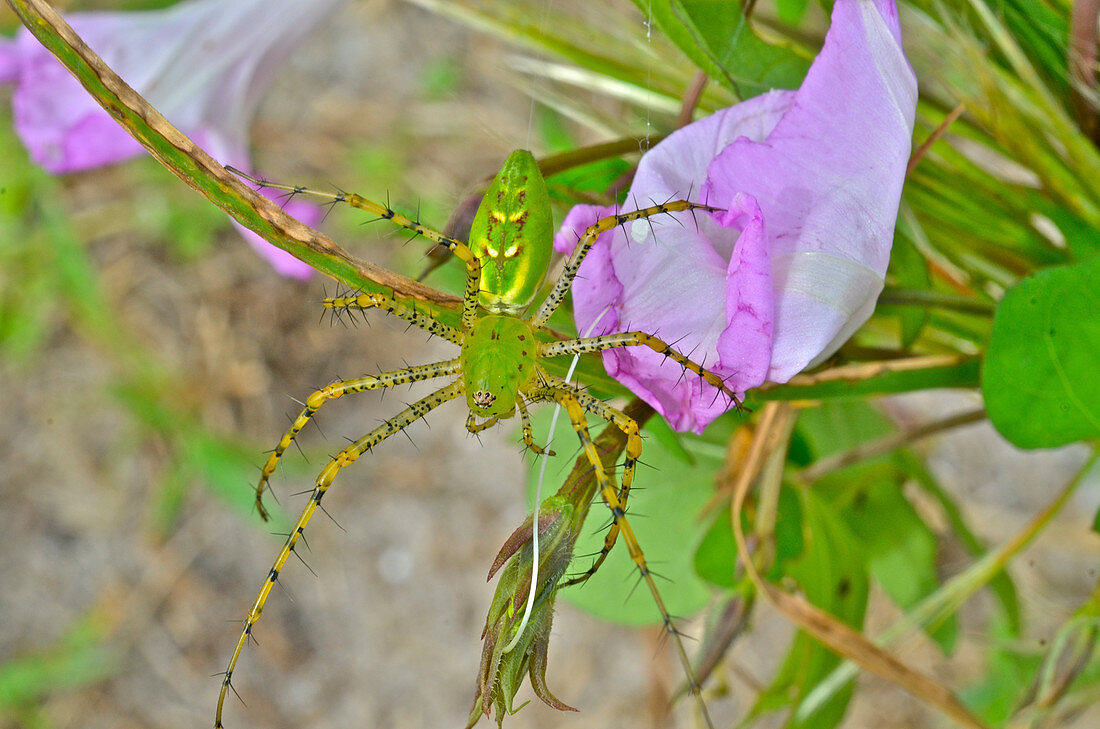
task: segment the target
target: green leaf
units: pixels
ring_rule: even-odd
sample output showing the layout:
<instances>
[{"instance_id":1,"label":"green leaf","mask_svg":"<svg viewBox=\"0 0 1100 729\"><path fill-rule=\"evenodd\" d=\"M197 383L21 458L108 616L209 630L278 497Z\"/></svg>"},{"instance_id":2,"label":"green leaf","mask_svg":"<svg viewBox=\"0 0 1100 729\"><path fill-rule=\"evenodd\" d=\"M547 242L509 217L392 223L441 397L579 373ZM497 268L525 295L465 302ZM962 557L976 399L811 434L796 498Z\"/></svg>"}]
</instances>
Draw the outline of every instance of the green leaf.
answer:
<instances>
[{"instance_id":1,"label":"green leaf","mask_svg":"<svg viewBox=\"0 0 1100 729\"><path fill-rule=\"evenodd\" d=\"M867 556L867 568L876 581L896 604L907 610L938 588L936 565L939 544L932 531L920 518L902 492L902 487L908 476L893 459L878 459L873 462L850 467L816 483L814 488L830 495L837 505L847 525L860 539ZM932 636L946 653L952 651L957 634L957 624L952 618L938 626L932 626Z\"/></svg>"},{"instance_id":2,"label":"green leaf","mask_svg":"<svg viewBox=\"0 0 1100 729\"><path fill-rule=\"evenodd\" d=\"M1027 649L1005 625L1002 620L995 619L987 629L990 633L988 653L982 674L978 681L961 692L960 697L979 717L995 726L1002 726L1020 704L1022 697L1033 680L1041 663L1041 658L1035 651Z\"/></svg>"},{"instance_id":3,"label":"green leaf","mask_svg":"<svg viewBox=\"0 0 1100 729\"><path fill-rule=\"evenodd\" d=\"M1082 263L1046 269L1023 280L1006 293L997 310L982 373L982 390L990 420L1003 436L1020 448L1054 447L1084 439L1100 437L1100 379L1097 375L1100 347L1100 257Z\"/></svg>"},{"instance_id":4,"label":"green leaf","mask_svg":"<svg viewBox=\"0 0 1100 729\"><path fill-rule=\"evenodd\" d=\"M693 455L686 449L682 440L687 440L690 436L676 432L663 418L657 417L651 419L647 424L645 430L661 447L687 464L693 464L695 460Z\"/></svg>"},{"instance_id":5,"label":"green leaf","mask_svg":"<svg viewBox=\"0 0 1100 729\"><path fill-rule=\"evenodd\" d=\"M1052 201L1036 190L1029 190L1028 209L1047 217L1054 224L1065 238L1066 247L1076 260L1086 260L1100 253L1100 238L1096 234L1096 228L1088 221L1083 219L1073 211Z\"/></svg>"},{"instance_id":6,"label":"green leaf","mask_svg":"<svg viewBox=\"0 0 1100 729\"><path fill-rule=\"evenodd\" d=\"M858 537L866 562L865 567L889 596L901 607L907 609L937 589L936 561L938 553L938 542L933 532L920 518L902 492L905 483L915 477L909 467L912 460L901 452L857 463L815 481L812 488L839 513L850 530ZM864 402L834 402L801 412L796 432L808 443L815 457L823 457L884 435L896 429L890 421ZM956 627L953 619L934 630L933 636L945 651L949 651L954 643Z\"/></svg>"},{"instance_id":7,"label":"green leaf","mask_svg":"<svg viewBox=\"0 0 1100 729\"><path fill-rule=\"evenodd\" d=\"M786 24L794 26L798 24L804 15L808 4L808 0L777 0L776 4L779 18Z\"/></svg>"},{"instance_id":8,"label":"green leaf","mask_svg":"<svg viewBox=\"0 0 1100 729\"><path fill-rule=\"evenodd\" d=\"M868 576L864 569L864 557L857 538L845 524L836 508L812 489L800 489L798 493L803 513L805 548L801 556L789 564L787 574L797 580L807 599L844 622L858 629L862 624L869 592ZM752 712L757 713L797 704L842 661L837 655L800 631L772 684L759 698ZM854 687L850 685L838 692L807 722L791 722L786 726L810 729L827 729L837 725L844 715Z\"/></svg>"},{"instance_id":9,"label":"green leaf","mask_svg":"<svg viewBox=\"0 0 1100 729\"><path fill-rule=\"evenodd\" d=\"M861 443L887 434L894 429L890 421L863 401L824 402L820 407L807 409L800 413L796 431L805 441L814 460L857 446Z\"/></svg>"},{"instance_id":10,"label":"green leaf","mask_svg":"<svg viewBox=\"0 0 1100 729\"><path fill-rule=\"evenodd\" d=\"M738 554L728 509L722 509L696 551L694 564L696 572L700 577L720 587L735 588L738 583L734 578L738 570ZM767 577L772 580L780 580L786 573L786 566L788 562L799 557L804 549L802 526L801 507L794 489L784 486L780 490L776 522L774 528L775 556ZM746 523L746 532L751 527Z\"/></svg>"},{"instance_id":11,"label":"green leaf","mask_svg":"<svg viewBox=\"0 0 1100 729\"><path fill-rule=\"evenodd\" d=\"M735 584L735 574L738 552L730 518L727 510L723 510L714 521L695 553L694 565L696 572L700 577L717 586L732 589Z\"/></svg>"},{"instance_id":12,"label":"green leaf","mask_svg":"<svg viewBox=\"0 0 1100 729\"><path fill-rule=\"evenodd\" d=\"M743 99L755 96L775 88L795 89L800 85L811 63L788 47L768 44L756 35L746 20L738 4L727 0L634 0L645 16L654 18L662 30L688 57L711 77Z\"/></svg>"}]
</instances>

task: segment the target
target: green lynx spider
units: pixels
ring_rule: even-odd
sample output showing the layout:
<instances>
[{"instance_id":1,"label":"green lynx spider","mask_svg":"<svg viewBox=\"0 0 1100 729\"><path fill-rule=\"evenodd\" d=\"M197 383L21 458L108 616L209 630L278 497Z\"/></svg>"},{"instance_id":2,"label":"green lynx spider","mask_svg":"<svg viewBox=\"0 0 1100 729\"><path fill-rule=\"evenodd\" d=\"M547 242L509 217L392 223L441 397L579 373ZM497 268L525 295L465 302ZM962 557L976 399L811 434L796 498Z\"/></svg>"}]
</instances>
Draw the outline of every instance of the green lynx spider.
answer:
<instances>
[{"instance_id":1,"label":"green lynx spider","mask_svg":"<svg viewBox=\"0 0 1100 729\"><path fill-rule=\"evenodd\" d=\"M322 405L345 395L447 376L455 379L342 449L320 472L308 502L285 541L247 617L222 681L215 721L215 729L221 729L224 704L237 662L280 574L337 473L367 451L449 400L465 395L469 413L465 427L475 434L519 413L524 444L536 453L544 452L534 443L527 404L552 400L563 406L593 468L599 489L613 519L602 550L589 571L565 584L581 583L596 571L621 535L660 612L667 633L671 636L707 724L711 724L689 661L624 511L642 446L637 423L618 410L543 369L541 359L630 346L646 346L695 373L736 404L736 397L719 378L653 335L638 331L544 343L536 336L566 296L583 258L601 233L636 220L662 214L715 208L686 201L673 201L601 219L584 232L549 295L531 316L522 316L545 279L552 254L553 220L546 184L531 153L521 150L512 153L487 191L475 217L468 244L425 227L385 206L354 194L317 192L252 178L234 169L235 173L259 186L322 197L363 209L447 248L467 266L461 328L454 328L381 293L365 293L324 299L324 307L339 311L383 309L462 348L456 359L336 382L314 392L267 460L256 488L256 506L265 521L268 516L261 497L282 455ZM586 425L586 411L614 424L628 437L619 489L602 465Z\"/></svg>"}]
</instances>

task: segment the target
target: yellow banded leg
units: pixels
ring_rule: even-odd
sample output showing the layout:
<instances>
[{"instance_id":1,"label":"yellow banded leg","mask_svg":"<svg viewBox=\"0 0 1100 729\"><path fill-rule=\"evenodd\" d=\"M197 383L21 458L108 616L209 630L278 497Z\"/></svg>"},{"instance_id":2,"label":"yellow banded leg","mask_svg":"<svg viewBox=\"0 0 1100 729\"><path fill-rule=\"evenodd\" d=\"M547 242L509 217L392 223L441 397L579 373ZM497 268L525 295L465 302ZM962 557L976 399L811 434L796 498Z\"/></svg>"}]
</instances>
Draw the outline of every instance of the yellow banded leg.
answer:
<instances>
[{"instance_id":1,"label":"yellow banded leg","mask_svg":"<svg viewBox=\"0 0 1100 729\"><path fill-rule=\"evenodd\" d=\"M459 379L411 405L397 415L343 449L330 461L317 477L315 486L307 503L279 553L245 620L245 625L224 675L218 699L214 728L221 729L224 703L230 688L232 676L239 658L263 611L266 602L281 572L330 486L341 469L352 463L362 454L422 417L440 405L462 394L464 384Z\"/></svg>"},{"instance_id":2,"label":"yellow banded leg","mask_svg":"<svg viewBox=\"0 0 1100 729\"><path fill-rule=\"evenodd\" d=\"M517 396L516 403L521 416L523 440L526 447L537 454L543 454L551 456L556 454L552 451L545 451L534 442L530 417L522 396ZM476 416L471 412L467 418L465 427L471 433L475 435L497 424L501 418L494 417L478 423Z\"/></svg>"},{"instance_id":3,"label":"yellow banded leg","mask_svg":"<svg viewBox=\"0 0 1100 729\"><path fill-rule=\"evenodd\" d=\"M741 406L736 393L729 388L721 376L704 368L676 350L659 338L649 334L636 331L539 344L539 357L552 357L601 351L609 349L636 346L644 346L674 361L695 374L727 396L735 406Z\"/></svg>"},{"instance_id":4,"label":"yellow banded leg","mask_svg":"<svg viewBox=\"0 0 1100 729\"><path fill-rule=\"evenodd\" d=\"M300 186L282 184L251 176L233 167L225 167L229 171L261 188L284 190L293 195L306 195L339 203L346 203L352 207L366 211L426 238L435 244L446 248L466 264L467 274L462 320L464 329L469 330L476 318L480 280L481 264L467 245L453 237L445 235L423 225L397 212L388 206L368 199L354 193L319 191Z\"/></svg>"},{"instance_id":5,"label":"yellow banded leg","mask_svg":"<svg viewBox=\"0 0 1100 729\"><path fill-rule=\"evenodd\" d=\"M586 229L566 263L563 271L556 282L552 290L530 322L533 327L542 327L561 303L571 288L572 283L583 260L600 235L626 223L663 214L694 210L715 211L719 209L707 205L681 200L655 205L638 210L602 218Z\"/></svg>"},{"instance_id":6,"label":"yellow banded leg","mask_svg":"<svg viewBox=\"0 0 1100 729\"><path fill-rule=\"evenodd\" d=\"M270 517L262 501L263 493L283 454L314 415L325 403L348 394L400 385L455 374L460 370L459 359L407 368L372 376L367 376L333 383L313 393L306 399L305 406L270 455L261 472L255 495L255 505L261 517L265 521Z\"/></svg>"},{"instance_id":7,"label":"yellow banded leg","mask_svg":"<svg viewBox=\"0 0 1100 729\"><path fill-rule=\"evenodd\" d=\"M652 596L660 613L664 629L675 643L691 692L695 696L707 728L714 729L710 717L681 638L661 597L637 539L626 517L623 505L619 500L615 489L603 467L601 459L588 431L584 408L574 393L551 388L544 391L535 391L540 395L549 394L564 407L576 432L588 459L592 465L602 497L611 511L613 524L620 532L629 552Z\"/></svg>"},{"instance_id":8,"label":"yellow banded leg","mask_svg":"<svg viewBox=\"0 0 1100 729\"><path fill-rule=\"evenodd\" d=\"M557 454L552 450L546 450L535 443L534 439L531 419L522 395L516 397L517 408L520 414L522 435L523 441L525 445L529 450L538 455L553 456Z\"/></svg>"},{"instance_id":9,"label":"yellow banded leg","mask_svg":"<svg viewBox=\"0 0 1100 729\"><path fill-rule=\"evenodd\" d=\"M621 507L625 512L637 463L642 451L642 441L637 423L633 419L602 401L557 377L544 372L544 377L549 387L554 390L567 392L577 399L583 409L615 425L627 438L624 454L624 464L617 498ZM615 545L620 531L617 523L613 521L609 528L602 548L592 565L582 574L562 583L561 588L583 583L598 571Z\"/></svg>"},{"instance_id":10,"label":"yellow banded leg","mask_svg":"<svg viewBox=\"0 0 1100 729\"><path fill-rule=\"evenodd\" d=\"M499 420L499 417L493 417L479 423L474 413L470 412L468 415L465 426L470 433L475 435L483 431L496 425Z\"/></svg>"},{"instance_id":11,"label":"yellow banded leg","mask_svg":"<svg viewBox=\"0 0 1100 729\"><path fill-rule=\"evenodd\" d=\"M380 293L360 293L355 295L339 297L330 297L323 300L323 307L331 309L354 310L381 309L395 315L423 330L461 346L463 340L460 332L452 327L437 321L429 316L418 311L413 307L400 302L393 298Z\"/></svg>"}]
</instances>

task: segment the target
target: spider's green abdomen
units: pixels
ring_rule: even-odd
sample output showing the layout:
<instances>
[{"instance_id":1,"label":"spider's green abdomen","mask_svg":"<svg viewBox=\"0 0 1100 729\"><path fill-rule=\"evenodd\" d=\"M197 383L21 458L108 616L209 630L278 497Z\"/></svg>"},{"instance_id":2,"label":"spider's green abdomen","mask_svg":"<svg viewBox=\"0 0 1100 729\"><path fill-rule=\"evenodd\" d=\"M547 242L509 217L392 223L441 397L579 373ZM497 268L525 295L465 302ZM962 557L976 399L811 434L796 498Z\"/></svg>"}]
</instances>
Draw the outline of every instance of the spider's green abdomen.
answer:
<instances>
[{"instance_id":1,"label":"spider's green abdomen","mask_svg":"<svg viewBox=\"0 0 1100 729\"><path fill-rule=\"evenodd\" d=\"M472 329L466 333L461 353L461 366L469 409L480 417L506 417L512 414L520 388L534 380L537 343L532 328L525 322L513 316L491 314L478 319Z\"/></svg>"},{"instance_id":2,"label":"spider's green abdomen","mask_svg":"<svg viewBox=\"0 0 1100 729\"><path fill-rule=\"evenodd\" d=\"M471 228L469 246L482 263L479 302L492 312L517 314L531 301L545 277L552 252L553 220L546 183L531 153L525 150L517 150L510 155L483 198Z\"/></svg>"}]
</instances>

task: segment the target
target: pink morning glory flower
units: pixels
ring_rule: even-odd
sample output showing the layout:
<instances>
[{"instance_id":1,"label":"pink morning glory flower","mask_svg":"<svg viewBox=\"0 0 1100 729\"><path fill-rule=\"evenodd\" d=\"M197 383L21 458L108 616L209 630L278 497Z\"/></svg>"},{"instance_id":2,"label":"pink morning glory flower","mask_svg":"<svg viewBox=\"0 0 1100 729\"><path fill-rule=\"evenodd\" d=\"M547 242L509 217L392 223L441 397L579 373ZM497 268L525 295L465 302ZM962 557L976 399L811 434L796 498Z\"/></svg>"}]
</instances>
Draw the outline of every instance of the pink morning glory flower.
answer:
<instances>
[{"instance_id":1,"label":"pink morning glory flower","mask_svg":"<svg viewBox=\"0 0 1100 729\"><path fill-rule=\"evenodd\" d=\"M249 170L248 127L260 99L281 64L344 0L190 0L159 11L74 13L66 18L82 38L125 80L173 123L222 163ZM142 153L142 147L105 112L66 69L24 28L12 39L0 39L0 82L15 84L12 100L15 129L34 160L52 174L65 174L115 163ZM250 231L239 228L251 245L285 275L306 279L311 273L309 266L269 244ZM287 211L311 225L320 220L320 209L303 203L290 203Z\"/></svg>"},{"instance_id":2,"label":"pink morning glory flower","mask_svg":"<svg viewBox=\"0 0 1100 729\"><path fill-rule=\"evenodd\" d=\"M824 46L798 91L775 91L741 103L676 131L643 158L627 199L632 208L692 195L727 212L696 216L697 223L661 216L604 234L585 259L573 288L577 330L600 334L636 330L654 333L728 380L727 385L740 394L767 381L781 383L832 354L869 317L883 285L912 135L917 94L916 79L901 47L897 10L893 0L836 0ZM679 365L643 348L609 350L603 354L606 370L665 416L675 429L699 432L732 404L697 378L683 377ZM581 230L611 209L580 205L570 212L555 243L559 250L571 250Z\"/></svg>"}]
</instances>

